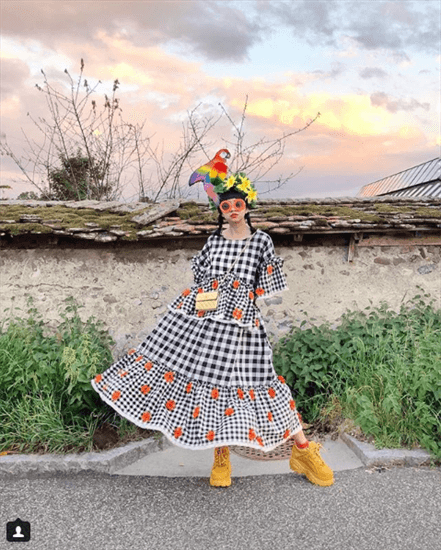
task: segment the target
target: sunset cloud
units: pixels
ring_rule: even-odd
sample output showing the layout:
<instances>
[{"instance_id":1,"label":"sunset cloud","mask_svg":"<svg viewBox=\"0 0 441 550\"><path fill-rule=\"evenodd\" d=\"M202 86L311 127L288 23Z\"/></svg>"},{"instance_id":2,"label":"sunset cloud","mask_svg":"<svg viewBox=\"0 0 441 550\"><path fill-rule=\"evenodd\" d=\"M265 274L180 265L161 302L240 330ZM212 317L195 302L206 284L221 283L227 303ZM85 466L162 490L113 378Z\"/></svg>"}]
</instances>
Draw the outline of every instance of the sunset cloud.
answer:
<instances>
[{"instance_id":1,"label":"sunset cloud","mask_svg":"<svg viewBox=\"0 0 441 550\"><path fill-rule=\"evenodd\" d=\"M440 13L439 2L348 2L341 0L325 2L256 0L248 2L227 1L123 2L86 1L24 2L5 0L2 4L2 130L18 150L24 146L22 129L32 140L40 137L27 113L35 117L48 115L44 96L34 85L43 85L42 68L49 81L68 94L70 87L65 68L77 82L81 58L85 64L83 77L98 88L94 96L100 105L111 92L115 78L120 82L117 92L125 121L145 123L146 134L169 155L178 149L189 112L197 107L199 117L222 116L222 106L238 125L247 100L245 124L247 143L254 143L265 137L272 139L301 129L320 112L319 118L307 129L288 139L282 160L269 176L292 173L305 166L297 178L281 195L298 194L302 189L317 193L360 186L436 156L439 151L439 49L440 41L436 15ZM210 147L234 145L234 130L225 114L210 135ZM2 178L10 179L15 169L10 159L4 158Z\"/></svg>"}]
</instances>

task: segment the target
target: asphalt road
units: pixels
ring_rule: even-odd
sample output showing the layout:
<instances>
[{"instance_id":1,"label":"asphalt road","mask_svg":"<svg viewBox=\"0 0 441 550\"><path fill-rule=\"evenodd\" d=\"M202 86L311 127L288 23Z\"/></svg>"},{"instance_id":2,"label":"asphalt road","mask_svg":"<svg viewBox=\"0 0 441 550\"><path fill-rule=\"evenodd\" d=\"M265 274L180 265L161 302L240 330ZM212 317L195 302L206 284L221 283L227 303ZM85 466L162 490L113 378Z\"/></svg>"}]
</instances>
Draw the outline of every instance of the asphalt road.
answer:
<instances>
[{"instance_id":1,"label":"asphalt road","mask_svg":"<svg viewBox=\"0 0 441 550\"><path fill-rule=\"evenodd\" d=\"M110 550L178 549L183 550L250 549L263 550L305 548L312 550L441 550L441 468L395 468L381 471L361 469L335 472L335 484L327 489L312 485L303 477L296 474L233 478L233 486L223 489L211 488L207 478L169 478L88 474L24 479L0 479L0 519L3 523L0 549L21 548L36 550ZM6 523L17 518L31 523L31 541L22 543L6 542Z\"/></svg>"}]
</instances>

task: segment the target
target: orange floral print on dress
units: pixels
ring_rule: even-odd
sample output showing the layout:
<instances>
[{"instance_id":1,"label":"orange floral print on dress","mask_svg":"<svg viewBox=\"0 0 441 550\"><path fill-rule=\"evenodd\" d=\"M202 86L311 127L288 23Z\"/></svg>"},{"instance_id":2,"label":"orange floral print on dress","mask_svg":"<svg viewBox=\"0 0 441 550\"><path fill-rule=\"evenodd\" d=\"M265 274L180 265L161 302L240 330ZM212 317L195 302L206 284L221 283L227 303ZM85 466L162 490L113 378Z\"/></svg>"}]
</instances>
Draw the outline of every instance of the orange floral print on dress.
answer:
<instances>
[{"instance_id":1,"label":"orange floral print on dress","mask_svg":"<svg viewBox=\"0 0 441 550\"><path fill-rule=\"evenodd\" d=\"M128 375L128 371L120 369L118 372L118 374L121 376L119 377L123 377L127 375Z\"/></svg>"},{"instance_id":2,"label":"orange floral print on dress","mask_svg":"<svg viewBox=\"0 0 441 550\"><path fill-rule=\"evenodd\" d=\"M296 405L295 406L295 402L294 400L290 400L289 407L290 405L291 410L294 410Z\"/></svg>"},{"instance_id":3,"label":"orange floral print on dress","mask_svg":"<svg viewBox=\"0 0 441 550\"><path fill-rule=\"evenodd\" d=\"M211 393L211 397L214 399L218 399L219 395L219 393L218 389L214 388L216 389L212 389Z\"/></svg>"},{"instance_id":4,"label":"orange floral print on dress","mask_svg":"<svg viewBox=\"0 0 441 550\"><path fill-rule=\"evenodd\" d=\"M256 440L260 446L264 446L264 445L263 441L261 437L257 437Z\"/></svg>"},{"instance_id":5,"label":"orange floral print on dress","mask_svg":"<svg viewBox=\"0 0 441 550\"><path fill-rule=\"evenodd\" d=\"M260 287L256 289L256 293L258 296L262 296L265 292L263 288L261 287Z\"/></svg>"},{"instance_id":6,"label":"orange floral print on dress","mask_svg":"<svg viewBox=\"0 0 441 550\"><path fill-rule=\"evenodd\" d=\"M95 376L95 382L99 383L100 382L101 382L103 378L102 375L103 374L99 374Z\"/></svg>"},{"instance_id":7,"label":"orange floral print on dress","mask_svg":"<svg viewBox=\"0 0 441 550\"><path fill-rule=\"evenodd\" d=\"M102 389L106 391L107 391L108 387L107 384L103 386Z\"/></svg>"},{"instance_id":8,"label":"orange floral print on dress","mask_svg":"<svg viewBox=\"0 0 441 550\"><path fill-rule=\"evenodd\" d=\"M227 408L225 411L225 415L228 416L232 416L234 413L234 409L232 408Z\"/></svg>"},{"instance_id":9,"label":"orange floral print on dress","mask_svg":"<svg viewBox=\"0 0 441 550\"><path fill-rule=\"evenodd\" d=\"M135 361L135 362L139 362L143 360L144 359L142 355L141 355L137 357Z\"/></svg>"},{"instance_id":10,"label":"orange floral print on dress","mask_svg":"<svg viewBox=\"0 0 441 550\"><path fill-rule=\"evenodd\" d=\"M237 391L237 392L239 399L244 399L244 394L243 390L239 388Z\"/></svg>"},{"instance_id":11,"label":"orange floral print on dress","mask_svg":"<svg viewBox=\"0 0 441 550\"><path fill-rule=\"evenodd\" d=\"M183 432L182 433L182 429L183 428L179 427L174 430L174 437L177 438L181 437Z\"/></svg>"},{"instance_id":12,"label":"orange floral print on dress","mask_svg":"<svg viewBox=\"0 0 441 550\"><path fill-rule=\"evenodd\" d=\"M272 412L268 411L270 412L267 413L268 419L270 422L273 421L273 416Z\"/></svg>"},{"instance_id":13,"label":"orange floral print on dress","mask_svg":"<svg viewBox=\"0 0 441 550\"><path fill-rule=\"evenodd\" d=\"M118 390L117 390L113 392L112 396L112 400L115 401L120 398L121 394L122 393Z\"/></svg>"},{"instance_id":14,"label":"orange floral print on dress","mask_svg":"<svg viewBox=\"0 0 441 550\"><path fill-rule=\"evenodd\" d=\"M144 368L148 371L150 371L153 366L153 363L149 361L150 362L147 362L144 366Z\"/></svg>"},{"instance_id":15,"label":"orange floral print on dress","mask_svg":"<svg viewBox=\"0 0 441 550\"><path fill-rule=\"evenodd\" d=\"M172 383L174 380L174 373L173 371L169 371L164 374L164 378L167 383Z\"/></svg>"},{"instance_id":16,"label":"orange floral print on dress","mask_svg":"<svg viewBox=\"0 0 441 550\"><path fill-rule=\"evenodd\" d=\"M190 289L188 288L186 289L182 292L183 297L184 296L185 297L189 295L190 293Z\"/></svg>"},{"instance_id":17,"label":"orange floral print on dress","mask_svg":"<svg viewBox=\"0 0 441 550\"><path fill-rule=\"evenodd\" d=\"M132 349L134 348L130 349L128 352L128 355L131 355L135 353L136 351L136 349Z\"/></svg>"},{"instance_id":18,"label":"orange floral print on dress","mask_svg":"<svg viewBox=\"0 0 441 550\"><path fill-rule=\"evenodd\" d=\"M181 302L177 305L177 309L178 309L182 308L183 304L183 302Z\"/></svg>"},{"instance_id":19,"label":"orange floral print on dress","mask_svg":"<svg viewBox=\"0 0 441 550\"><path fill-rule=\"evenodd\" d=\"M249 293L249 299L252 300L254 299L254 294L251 290Z\"/></svg>"},{"instance_id":20,"label":"orange floral print on dress","mask_svg":"<svg viewBox=\"0 0 441 550\"><path fill-rule=\"evenodd\" d=\"M203 293L203 288L199 287L198 289L198 293Z\"/></svg>"},{"instance_id":21,"label":"orange floral print on dress","mask_svg":"<svg viewBox=\"0 0 441 550\"><path fill-rule=\"evenodd\" d=\"M260 325L259 319L255 319L255 323L256 327L259 327Z\"/></svg>"},{"instance_id":22,"label":"orange floral print on dress","mask_svg":"<svg viewBox=\"0 0 441 550\"><path fill-rule=\"evenodd\" d=\"M143 385L140 389L140 390L144 395L148 394L151 390L151 387L147 385Z\"/></svg>"},{"instance_id":23,"label":"orange floral print on dress","mask_svg":"<svg viewBox=\"0 0 441 550\"><path fill-rule=\"evenodd\" d=\"M235 318L239 320L241 319L243 311L240 309L237 308L233 311L232 316Z\"/></svg>"},{"instance_id":24,"label":"orange floral print on dress","mask_svg":"<svg viewBox=\"0 0 441 550\"><path fill-rule=\"evenodd\" d=\"M287 383L286 382L283 376L278 376L279 381L283 384Z\"/></svg>"},{"instance_id":25,"label":"orange floral print on dress","mask_svg":"<svg viewBox=\"0 0 441 550\"><path fill-rule=\"evenodd\" d=\"M167 409L171 411L175 409L176 404L174 400L168 400L165 405Z\"/></svg>"},{"instance_id":26,"label":"orange floral print on dress","mask_svg":"<svg viewBox=\"0 0 441 550\"><path fill-rule=\"evenodd\" d=\"M253 389L250 389L249 391L249 395L251 399L251 400L255 400L255 394Z\"/></svg>"},{"instance_id":27,"label":"orange floral print on dress","mask_svg":"<svg viewBox=\"0 0 441 550\"><path fill-rule=\"evenodd\" d=\"M302 424L303 422L303 420L301 415L298 411L297 415L298 415L299 422Z\"/></svg>"},{"instance_id":28,"label":"orange floral print on dress","mask_svg":"<svg viewBox=\"0 0 441 550\"><path fill-rule=\"evenodd\" d=\"M203 317L205 315L205 311L203 310L199 310L198 313L198 317Z\"/></svg>"},{"instance_id":29,"label":"orange floral print on dress","mask_svg":"<svg viewBox=\"0 0 441 550\"><path fill-rule=\"evenodd\" d=\"M199 416L200 412L200 407L196 407L193 412L193 418L195 418L195 419Z\"/></svg>"},{"instance_id":30,"label":"orange floral print on dress","mask_svg":"<svg viewBox=\"0 0 441 550\"><path fill-rule=\"evenodd\" d=\"M211 430L206 434L206 437L209 441L213 441L215 436L215 432L212 430Z\"/></svg>"},{"instance_id":31,"label":"orange floral print on dress","mask_svg":"<svg viewBox=\"0 0 441 550\"><path fill-rule=\"evenodd\" d=\"M270 397L270 398L274 398L276 394L275 390L273 389L275 388L270 388L268 389L268 393Z\"/></svg>"},{"instance_id":32,"label":"orange floral print on dress","mask_svg":"<svg viewBox=\"0 0 441 550\"><path fill-rule=\"evenodd\" d=\"M252 440L256 439L256 435L255 431L251 428L250 427L248 436L251 441L254 441Z\"/></svg>"},{"instance_id":33,"label":"orange floral print on dress","mask_svg":"<svg viewBox=\"0 0 441 550\"><path fill-rule=\"evenodd\" d=\"M149 422L151 419L151 413L149 412L144 412L141 417L143 422Z\"/></svg>"},{"instance_id":34,"label":"orange floral print on dress","mask_svg":"<svg viewBox=\"0 0 441 550\"><path fill-rule=\"evenodd\" d=\"M187 384L186 388L186 392L189 393L191 392L192 388L192 384L191 382Z\"/></svg>"},{"instance_id":35,"label":"orange floral print on dress","mask_svg":"<svg viewBox=\"0 0 441 550\"><path fill-rule=\"evenodd\" d=\"M214 280L212 284L212 288L215 290L217 289L219 284L218 280Z\"/></svg>"},{"instance_id":36,"label":"orange floral print on dress","mask_svg":"<svg viewBox=\"0 0 441 550\"><path fill-rule=\"evenodd\" d=\"M289 437L290 435L290 431L288 428L284 433L283 438L285 439Z\"/></svg>"},{"instance_id":37,"label":"orange floral print on dress","mask_svg":"<svg viewBox=\"0 0 441 550\"><path fill-rule=\"evenodd\" d=\"M271 265L270 264L267 268L267 273L271 275L273 272L273 266Z\"/></svg>"},{"instance_id":38,"label":"orange floral print on dress","mask_svg":"<svg viewBox=\"0 0 441 550\"><path fill-rule=\"evenodd\" d=\"M235 280L233 283L233 287L236 289L240 286L240 282L239 280Z\"/></svg>"}]
</instances>

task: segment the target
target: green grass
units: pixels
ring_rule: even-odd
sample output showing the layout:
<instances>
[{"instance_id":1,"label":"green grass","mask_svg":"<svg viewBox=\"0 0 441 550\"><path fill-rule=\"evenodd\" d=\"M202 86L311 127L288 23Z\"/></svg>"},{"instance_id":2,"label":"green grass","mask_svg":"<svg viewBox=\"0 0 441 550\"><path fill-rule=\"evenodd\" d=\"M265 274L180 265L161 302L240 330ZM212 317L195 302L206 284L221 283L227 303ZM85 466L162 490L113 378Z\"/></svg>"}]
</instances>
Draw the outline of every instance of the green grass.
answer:
<instances>
[{"instance_id":1,"label":"green grass","mask_svg":"<svg viewBox=\"0 0 441 550\"><path fill-rule=\"evenodd\" d=\"M344 314L340 327L333 329L327 324L305 328L306 320L274 345L274 367L290 386L305 421L311 423L338 412L361 428L364 434L373 436L376 447L424 447L437 459L441 459L441 310L435 308L428 295L417 295L395 312L384 303L379 307ZM92 450L92 437L96 427L111 416L121 435L135 432L137 428L106 405L92 387L89 380L113 364L111 347L114 343L102 323L93 317L83 322L79 314L80 307L72 298L68 298L58 326L51 330L46 328L30 298L24 319L11 312L0 323L0 451L39 452L59 453Z\"/></svg>"},{"instance_id":2,"label":"green grass","mask_svg":"<svg viewBox=\"0 0 441 550\"><path fill-rule=\"evenodd\" d=\"M343 316L342 324L334 331L327 325L295 328L274 346L274 365L278 373L283 375L295 394L297 404L307 422L312 423L337 403L345 417L354 421L366 435L372 435L377 447L424 447L437 459L441 459L441 310L435 308L428 295L419 295L402 305L399 312L394 312L384 303L378 308L367 308L362 312L349 312Z\"/></svg>"},{"instance_id":3,"label":"green grass","mask_svg":"<svg viewBox=\"0 0 441 550\"><path fill-rule=\"evenodd\" d=\"M47 331L40 315L29 297L27 316L21 319L9 309L9 316L4 318L0 324L0 451L40 452L61 453L74 450L87 452L92 450L94 429L111 415L121 434L137 430L135 426L119 416L101 400L90 384L90 379L113 363L110 347L114 342L102 327L102 323L92 317L83 323L78 313L79 307L71 297L66 300L65 311L60 314L62 321L55 330Z\"/></svg>"}]
</instances>

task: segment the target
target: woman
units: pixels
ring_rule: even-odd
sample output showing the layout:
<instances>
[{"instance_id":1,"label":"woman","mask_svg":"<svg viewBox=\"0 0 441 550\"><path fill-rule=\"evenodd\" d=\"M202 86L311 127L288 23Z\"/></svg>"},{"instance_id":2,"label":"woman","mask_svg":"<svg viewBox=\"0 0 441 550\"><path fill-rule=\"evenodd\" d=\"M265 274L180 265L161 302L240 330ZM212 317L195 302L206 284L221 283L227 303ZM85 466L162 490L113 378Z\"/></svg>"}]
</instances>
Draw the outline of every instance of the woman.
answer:
<instances>
[{"instance_id":1,"label":"woman","mask_svg":"<svg viewBox=\"0 0 441 550\"><path fill-rule=\"evenodd\" d=\"M293 437L295 441L290 460L290 469L306 475L311 482L324 486L333 484L333 473L320 457L318 443L306 441L292 395L283 378L275 373L272 362L272 350L256 300L288 289L282 269L283 259L276 255L271 237L263 231L253 229L248 208L255 207L257 194L254 187L244 174L237 174L225 180L215 179L214 194L210 191L210 206L219 212L219 226L192 261L195 283L189 288L185 289L169 304L167 313L142 343L92 380L92 385L102 399L128 420L143 428L162 431L174 444L191 449L214 448L214 462L210 478L210 485L227 487L231 484L231 469L228 445L250 446L268 452ZM208 297L208 307L198 302Z\"/></svg>"}]
</instances>

